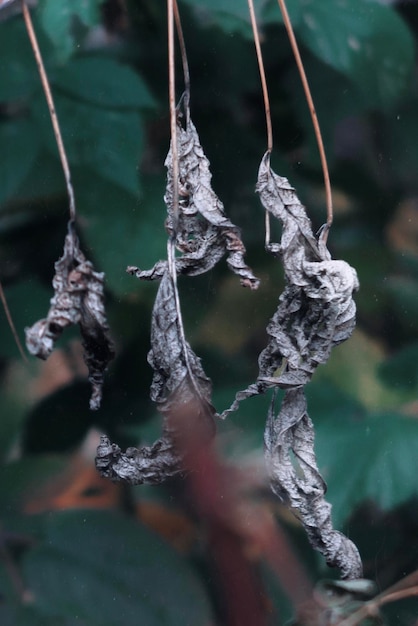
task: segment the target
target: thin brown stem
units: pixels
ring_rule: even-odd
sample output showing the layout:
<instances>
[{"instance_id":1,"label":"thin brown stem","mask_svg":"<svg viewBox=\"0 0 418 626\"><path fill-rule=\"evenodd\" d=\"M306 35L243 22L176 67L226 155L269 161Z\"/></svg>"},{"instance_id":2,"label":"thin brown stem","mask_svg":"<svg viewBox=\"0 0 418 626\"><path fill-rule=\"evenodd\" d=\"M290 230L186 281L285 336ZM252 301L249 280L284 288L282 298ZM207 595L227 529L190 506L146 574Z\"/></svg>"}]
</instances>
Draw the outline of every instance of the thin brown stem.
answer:
<instances>
[{"instance_id":1,"label":"thin brown stem","mask_svg":"<svg viewBox=\"0 0 418 626\"><path fill-rule=\"evenodd\" d=\"M379 607L389 603L398 601L410 597L418 595L418 586L414 586L389 593L384 592L372 600L366 603L348 617L339 622L337 626L356 626L366 617L378 614Z\"/></svg>"},{"instance_id":2,"label":"thin brown stem","mask_svg":"<svg viewBox=\"0 0 418 626\"><path fill-rule=\"evenodd\" d=\"M35 57L39 72L42 85L44 91L48 106L52 124L65 178L69 202L69 211L71 220L75 220L76 216L75 201L69 166L63 142L52 94L39 47L28 7L25 0L22 0L22 10L25 23L33 52Z\"/></svg>"},{"instance_id":3,"label":"thin brown stem","mask_svg":"<svg viewBox=\"0 0 418 626\"><path fill-rule=\"evenodd\" d=\"M174 16L177 33L178 38L182 63L184 80L184 102L186 114L186 124L189 124L190 114L190 110L189 106L190 100L190 76L188 60L182 26L177 0L174 0L173 8L174 10Z\"/></svg>"},{"instance_id":4,"label":"thin brown stem","mask_svg":"<svg viewBox=\"0 0 418 626\"><path fill-rule=\"evenodd\" d=\"M256 18L253 0L248 0L249 9L258 64L259 69L263 95L267 130L267 149L270 154L273 148L273 139L270 103L263 59L258 28ZM271 230L270 223L270 213L266 209L265 214L265 246L267 247L270 242L270 234Z\"/></svg>"},{"instance_id":5,"label":"thin brown stem","mask_svg":"<svg viewBox=\"0 0 418 626\"><path fill-rule=\"evenodd\" d=\"M170 122L173 177L173 194L174 236L176 235L179 212L179 191L178 186L179 172L177 132L177 115L176 104L175 81L175 55L174 32L174 6L175 0L167 0L168 22L168 58L169 80L169 100Z\"/></svg>"},{"instance_id":6,"label":"thin brown stem","mask_svg":"<svg viewBox=\"0 0 418 626\"><path fill-rule=\"evenodd\" d=\"M172 163L173 193L173 231L169 238L167 245L168 265L169 271L173 287L179 332L183 347L186 345L185 335L181 312L180 303L177 285L177 276L175 258L175 246L179 215L179 163L177 133L177 116L175 86L175 54L174 31L175 0L167 0L168 26L168 58L169 80L169 101L171 140ZM184 357L189 368L187 352L184 349Z\"/></svg>"},{"instance_id":7,"label":"thin brown stem","mask_svg":"<svg viewBox=\"0 0 418 626\"><path fill-rule=\"evenodd\" d=\"M320 128L315 108L301 57L290 19L287 10L285 0L278 0L278 1L292 49L296 62L302 83L311 116L318 147L323 173L326 197L327 219L326 225L328 231L332 224L333 218L332 195L328 167ZM327 231L324 234L324 241L326 241L327 235Z\"/></svg>"},{"instance_id":8,"label":"thin brown stem","mask_svg":"<svg viewBox=\"0 0 418 626\"><path fill-rule=\"evenodd\" d=\"M270 105L268 90L263 59L258 28L256 18L253 0L248 0L248 3L251 21L256 52L260 75L262 87L266 120L267 132L267 150L271 153L273 146L273 142L272 127Z\"/></svg>"},{"instance_id":9,"label":"thin brown stem","mask_svg":"<svg viewBox=\"0 0 418 626\"><path fill-rule=\"evenodd\" d=\"M7 320L20 354L25 362L28 363L28 359L24 351L14 324L7 302L1 282L0 283L0 299L2 303L6 316Z\"/></svg>"}]
</instances>

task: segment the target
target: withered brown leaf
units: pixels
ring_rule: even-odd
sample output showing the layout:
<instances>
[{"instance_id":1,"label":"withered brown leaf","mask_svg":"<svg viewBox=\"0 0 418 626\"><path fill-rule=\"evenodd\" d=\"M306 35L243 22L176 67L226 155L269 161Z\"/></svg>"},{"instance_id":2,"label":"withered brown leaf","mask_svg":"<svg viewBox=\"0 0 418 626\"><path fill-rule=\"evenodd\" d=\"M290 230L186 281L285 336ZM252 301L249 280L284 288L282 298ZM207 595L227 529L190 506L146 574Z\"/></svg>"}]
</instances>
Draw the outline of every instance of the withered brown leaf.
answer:
<instances>
[{"instance_id":1,"label":"withered brown leaf","mask_svg":"<svg viewBox=\"0 0 418 626\"><path fill-rule=\"evenodd\" d=\"M214 416L216 412L211 404L211 383L204 372L200 361L184 338L175 297L175 286L172 278L167 269L162 278L153 308L151 330L151 349L148 355L148 360L154 371L151 389L151 397L164 417L162 436L151 447L130 448L124 453L104 436L97 452L96 467L103 476L116 480L125 480L133 484L156 484L186 472L185 458L189 450L198 446L207 444L215 434Z\"/></svg>"},{"instance_id":2,"label":"withered brown leaf","mask_svg":"<svg viewBox=\"0 0 418 626\"><path fill-rule=\"evenodd\" d=\"M184 129L179 115L177 140L179 173L178 181L173 180L173 151L171 146L165 162L167 169L167 184L164 198L168 213L166 227L170 235L175 236L177 248L183 255L176 259L176 270L178 274L195 275L201 274L209 270L227 253L227 264L232 271L239 276L242 285L255 290L260 283L244 260L245 248L241 238L239 229L225 215L224 206L213 190L211 184L210 163L204 153L195 127L186 111L186 126ZM159 261L150 271L143 271L133 266L128 267L127 271L141 279L149 280L160 279L166 270L167 261ZM174 190L177 184L180 198L178 218L174 206Z\"/></svg>"},{"instance_id":3,"label":"withered brown leaf","mask_svg":"<svg viewBox=\"0 0 418 626\"><path fill-rule=\"evenodd\" d=\"M298 513L313 546L323 553L329 565L340 567L343 578L359 578L362 571L361 559L354 544L339 532L333 530L331 520L331 507L324 499L326 486L318 471L314 450L314 429L307 412L304 386L311 378L317 366L327 361L332 347L347 339L355 328L355 304L352 296L358 285L357 273L345 261L332 261L322 236L316 239L305 210L287 179L274 174L270 166L270 156L267 152L260 165L257 188L263 206L282 223L281 244L269 244L268 249L282 259L286 283L284 291L280 296L278 308L267 326L269 341L259 358L259 374L256 382L237 394L234 403L223 415L237 409L240 401L263 392L270 388L281 388L286 390L279 413L275 416L273 400L269 413L265 435L266 459L273 491Z\"/></svg>"},{"instance_id":4,"label":"withered brown leaf","mask_svg":"<svg viewBox=\"0 0 418 626\"><path fill-rule=\"evenodd\" d=\"M55 274L53 280L54 295L46 318L38 321L31 327L25 329L27 349L31 354L42 359L47 359L61 333L69 326L79 323L84 351L84 358L88 368L90 382L92 386L92 393L89 406L93 411L100 407L104 374L110 361L114 356L114 348L110 336L104 306L104 274L94 271L92 263L86 259L80 248L73 220L68 223L68 231L65 239L63 256L55 263Z\"/></svg>"}]
</instances>

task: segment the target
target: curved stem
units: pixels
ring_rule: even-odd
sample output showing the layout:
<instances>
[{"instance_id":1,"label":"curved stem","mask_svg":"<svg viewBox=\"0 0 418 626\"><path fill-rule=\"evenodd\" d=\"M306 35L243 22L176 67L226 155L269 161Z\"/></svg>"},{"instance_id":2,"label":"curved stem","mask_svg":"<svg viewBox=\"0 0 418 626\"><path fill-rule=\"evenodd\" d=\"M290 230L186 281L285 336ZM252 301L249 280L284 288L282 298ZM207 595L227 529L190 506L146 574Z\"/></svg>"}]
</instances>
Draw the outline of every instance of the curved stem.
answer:
<instances>
[{"instance_id":1,"label":"curved stem","mask_svg":"<svg viewBox=\"0 0 418 626\"><path fill-rule=\"evenodd\" d=\"M273 146L273 138L270 103L266 78L258 28L256 18L253 0L248 0L249 9L256 51L257 59L262 87L266 121L267 133L267 151L271 153ZM270 222L270 213L266 209L265 214L265 247L269 246L271 229Z\"/></svg>"},{"instance_id":2,"label":"curved stem","mask_svg":"<svg viewBox=\"0 0 418 626\"><path fill-rule=\"evenodd\" d=\"M326 227L328 232L332 224L333 218L332 195L328 167L320 128L315 108L298 46L287 10L285 0L278 0L281 11L292 49L296 62L311 115L313 125L318 146L323 173L326 197L327 217ZM323 239L325 244L327 237L327 232L325 232Z\"/></svg>"},{"instance_id":3,"label":"curved stem","mask_svg":"<svg viewBox=\"0 0 418 626\"><path fill-rule=\"evenodd\" d=\"M0 299L2 303L8 323L12 333L20 354L24 362L28 363L27 357L24 351L10 312L4 292L3 287L0 281Z\"/></svg>"},{"instance_id":4,"label":"curved stem","mask_svg":"<svg viewBox=\"0 0 418 626\"><path fill-rule=\"evenodd\" d=\"M175 258L175 253L176 235L178 226L179 212L179 164L177 134L177 114L175 92L175 57L174 34L174 20L176 0L167 0L168 22L168 57L169 79L169 101L171 140L172 162L173 194L173 231L168 240L167 245L168 267L173 287L179 332L183 348L185 360L188 368L190 369L187 355L185 335L182 318L177 285L177 276Z\"/></svg>"},{"instance_id":5,"label":"curved stem","mask_svg":"<svg viewBox=\"0 0 418 626\"><path fill-rule=\"evenodd\" d=\"M256 19L253 0L248 0L248 3L256 51L262 87L265 111L267 131L267 148L268 152L271 152L273 148L273 142L272 127L270 105L268 90L263 59L260 42L259 34Z\"/></svg>"},{"instance_id":6,"label":"curved stem","mask_svg":"<svg viewBox=\"0 0 418 626\"><path fill-rule=\"evenodd\" d=\"M177 225L179 214L179 191L178 186L179 172L178 153L177 130L177 117L175 87L175 57L174 34L174 6L175 0L167 0L168 22L168 58L169 80L169 98L170 126L171 140L173 176L173 214L174 218L173 223L175 237L177 229Z\"/></svg>"},{"instance_id":7,"label":"curved stem","mask_svg":"<svg viewBox=\"0 0 418 626\"><path fill-rule=\"evenodd\" d=\"M174 7L174 16L175 22L179 43L183 70L184 82L184 99L186 115L186 124L189 125L190 115L190 110L189 106L190 100L190 74L187 54L181 21L177 0L174 0L173 9Z\"/></svg>"},{"instance_id":8,"label":"curved stem","mask_svg":"<svg viewBox=\"0 0 418 626\"><path fill-rule=\"evenodd\" d=\"M22 10L25 23L33 52L35 57L39 72L42 85L47 102L53 128L66 183L68 197L69 199L69 208L70 218L73 222L76 217L75 201L69 166L63 142L52 94L39 47L28 7L25 0L22 0Z\"/></svg>"}]
</instances>

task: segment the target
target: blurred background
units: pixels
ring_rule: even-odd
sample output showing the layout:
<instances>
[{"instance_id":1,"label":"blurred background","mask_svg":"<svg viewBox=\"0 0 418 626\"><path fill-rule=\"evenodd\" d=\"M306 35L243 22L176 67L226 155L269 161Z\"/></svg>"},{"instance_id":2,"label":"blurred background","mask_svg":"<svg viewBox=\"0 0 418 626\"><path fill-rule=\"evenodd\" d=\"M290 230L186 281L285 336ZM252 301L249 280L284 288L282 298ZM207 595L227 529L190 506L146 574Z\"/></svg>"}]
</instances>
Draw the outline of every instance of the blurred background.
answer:
<instances>
[{"instance_id":1,"label":"blurred background","mask_svg":"<svg viewBox=\"0 0 418 626\"><path fill-rule=\"evenodd\" d=\"M300 608L318 581L337 577L311 549L296 519L270 494L263 464L263 431L270 397L261 397L243 403L238 413L219 425L215 456L208 456L206 477L154 487L129 487L100 479L94 467L94 454L101 431L122 447L152 443L159 435L162 421L148 397L152 373L147 363L151 311L157 285L144 284L124 272L128 264L146 269L165 256L164 160L169 146L166 5L154 0L41 0L31 3L33 20L51 85L73 178L82 250L106 276L107 312L118 354L106 377L102 408L94 413L88 409L89 388L77 329L65 333L47 362L21 359L3 309L0 315L0 623L4 626L224 625L257 626L284 623L299 610L299 625L328 624L353 607L320 588L307 611ZM327 365L320 367L307 389L310 414L315 424L318 465L327 482L334 523L357 543L363 557L366 577L375 581L380 592L418 568L418 151L417 2L379 2L375 0L287 0L314 99L330 166L335 216L328 243L334 258L344 258L357 269L361 286L357 295L358 325L353 337L334 351ZM265 328L276 307L283 285L281 264L264 251L264 215L254 190L259 162L266 148L265 116L246 0L179 0L191 74L191 113L213 173L213 186L231 220L241 227L249 263L263 282L257 293L244 290L222 261L209 275L179 280L187 336L213 382L213 402L219 413L230 405L236 392L257 378L257 358L267 341ZM0 278L18 334L24 341L24 328L47 314L55 262L62 253L68 215L66 188L44 96L18 2L2 2L0 14ZM309 113L276 0L255 1L271 100L275 147L271 163L277 173L290 179L317 230L326 219L323 180ZM384 607L386 623L407 626L417 625L418 603L411 598ZM182 90L182 73L178 65L178 97ZM280 237L279 225L273 225L273 241Z\"/></svg>"}]
</instances>

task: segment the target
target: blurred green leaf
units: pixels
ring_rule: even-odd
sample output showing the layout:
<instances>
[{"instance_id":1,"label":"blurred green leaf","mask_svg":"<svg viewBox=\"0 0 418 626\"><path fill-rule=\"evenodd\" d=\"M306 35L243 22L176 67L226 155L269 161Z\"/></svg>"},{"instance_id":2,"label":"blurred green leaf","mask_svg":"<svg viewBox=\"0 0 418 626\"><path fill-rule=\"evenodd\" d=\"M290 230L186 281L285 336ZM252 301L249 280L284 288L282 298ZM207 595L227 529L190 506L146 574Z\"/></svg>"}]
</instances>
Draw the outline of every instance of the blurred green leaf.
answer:
<instances>
[{"instance_id":1,"label":"blurred green leaf","mask_svg":"<svg viewBox=\"0 0 418 626\"><path fill-rule=\"evenodd\" d=\"M341 419L337 415L332 419L317 420L316 450L319 468L328 485L327 500L333 504L333 520L338 528L342 524L360 503L370 500L385 511L390 509L418 494L418 488L416 478L416 466L418 455L418 421L390 413L381 413L361 420Z\"/></svg>"},{"instance_id":2,"label":"blurred green leaf","mask_svg":"<svg viewBox=\"0 0 418 626\"><path fill-rule=\"evenodd\" d=\"M37 87L39 83L39 79L36 64L23 21L16 18L0 24L0 102L11 102L29 97Z\"/></svg>"},{"instance_id":3,"label":"blurred green leaf","mask_svg":"<svg viewBox=\"0 0 418 626\"><path fill-rule=\"evenodd\" d=\"M345 74L360 88L369 105L384 107L391 105L408 86L413 68L414 46L412 35L405 23L394 10L373 0L324 0L320 2L313 0L304 0L302 19L298 27L298 33L307 47L326 63Z\"/></svg>"},{"instance_id":4,"label":"blurred green leaf","mask_svg":"<svg viewBox=\"0 0 418 626\"><path fill-rule=\"evenodd\" d=\"M66 462L63 457L53 456L44 456L38 455L7 463L0 467L0 498L3 514L11 515L21 510L22 507L28 497L33 498L35 493L43 487L55 476L64 469Z\"/></svg>"},{"instance_id":5,"label":"blurred green leaf","mask_svg":"<svg viewBox=\"0 0 418 626\"><path fill-rule=\"evenodd\" d=\"M383 382L387 385L413 391L418 388L418 342L405 347L394 354L379 366L378 372Z\"/></svg>"},{"instance_id":6,"label":"blurred green leaf","mask_svg":"<svg viewBox=\"0 0 418 626\"><path fill-rule=\"evenodd\" d=\"M56 95L55 103L60 122L64 145L71 165L89 167L105 178L134 194L139 193L138 174L137 169L142 150L143 140L142 119L136 111L120 111L100 108L60 95ZM52 132L50 118L44 101L38 99L33 103L32 110L35 118L43 130L43 138L48 149L56 156L57 146Z\"/></svg>"},{"instance_id":7,"label":"blurred green leaf","mask_svg":"<svg viewBox=\"0 0 418 626\"><path fill-rule=\"evenodd\" d=\"M0 150L3 155L7 154L7 159L2 159L2 163L0 169L0 204L9 199L16 191L20 184L28 174L38 155L40 147L40 141L39 136L31 121L25 118L0 123Z\"/></svg>"},{"instance_id":8,"label":"blurred green leaf","mask_svg":"<svg viewBox=\"0 0 418 626\"><path fill-rule=\"evenodd\" d=\"M418 283L415 279L404 276L396 276L388 279L385 284L387 291L391 297L391 302L398 314L398 323L409 331L415 334L418 328L418 301L417 297L418 291Z\"/></svg>"},{"instance_id":9,"label":"blurred green leaf","mask_svg":"<svg viewBox=\"0 0 418 626\"><path fill-rule=\"evenodd\" d=\"M92 27L98 24L100 20L100 6L104 0L61 0L59 3L54 0L39 0L39 5L38 9L40 22L46 34L53 44L56 57L58 61L63 62L71 55L75 48L77 42L77 38L75 34L76 18L86 27Z\"/></svg>"},{"instance_id":10,"label":"blurred green leaf","mask_svg":"<svg viewBox=\"0 0 418 626\"><path fill-rule=\"evenodd\" d=\"M112 58L89 56L87 57L76 57L54 74L52 82L54 86L69 95L102 107L115 108L150 108L155 107L156 103L142 77L130 67Z\"/></svg>"},{"instance_id":11,"label":"blurred green leaf","mask_svg":"<svg viewBox=\"0 0 418 626\"><path fill-rule=\"evenodd\" d=\"M196 15L202 25L208 26L213 24L217 26L227 33L238 33L246 37L251 37L252 33L248 4L239 0L228 0L228 3L223 0L182 0L195 9ZM256 13L258 13L264 2L263 0L254 0Z\"/></svg>"},{"instance_id":12,"label":"blurred green leaf","mask_svg":"<svg viewBox=\"0 0 418 626\"><path fill-rule=\"evenodd\" d=\"M6 390L2 390L0 394L1 418L0 423L0 461L2 461L9 455L14 444L18 442L20 432L25 415L25 408L14 395L8 394Z\"/></svg>"},{"instance_id":13,"label":"blurred green leaf","mask_svg":"<svg viewBox=\"0 0 418 626\"><path fill-rule=\"evenodd\" d=\"M19 336L24 346L24 328L31 325L39 319L45 317L49 308L49 303L53 293L52 288L49 290L34 279L27 278L23 281L4 289L10 312ZM19 357L18 349L15 342L13 335L8 323L3 307L0 307L0 334L2 338L0 345L0 355L4 357Z\"/></svg>"},{"instance_id":14,"label":"blurred green leaf","mask_svg":"<svg viewBox=\"0 0 418 626\"><path fill-rule=\"evenodd\" d=\"M90 387L87 381L78 380L71 384L60 388L39 401L28 414L24 430L22 444L26 454L34 454L70 451L80 444L88 430L92 425L97 417L95 412L90 411L89 407Z\"/></svg>"},{"instance_id":15,"label":"blurred green leaf","mask_svg":"<svg viewBox=\"0 0 418 626\"><path fill-rule=\"evenodd\" d=\"M191 568L169 546L139 524L112 513L87 511L71 511L50 515L46 522L44 543L32 550L24 559L23 566L26 579L35 596L35 605L48 616L85 619L92 626L114 626L119 623L135 626L139 623L151 626L190 624L209 625L211 616L208 600L199 581Z\"/></svg>"},{"instance_id":16,"label":"blurred green leaf","mask_svg":"<svg viewBox=\"0 0 418 626\"><path fill-rule=\"evenodd\" d=\"M267 24L282 23L283 19L281 11L277 0L267 0L261 9L259 22L262 24ZM299 24L303 11L303 4L298 0L293 0L287 3L287 11L293 28L296 29Z\"/></svg>"},{"instance_id":17,"label":"blurred green leaf","mask_svg":"<svg viewBox=\"0 0 418 626\"><path fill-rule=\"evenodd\" d=\"M148 177L144 180L142 198L138 199L117 186L84 171L75 173L76 191L77 202L83 230L88 246L86 252L90 255L90 249L97 261L99 269L105 271L107 284L119 296L144 288L141 282L126 273L126 266L137 265L143 268L151 267L158 260L165 257L167 237L164 227L166 212L163 197L165 185L163 176Z\"/></svg>"}]
</instances>

